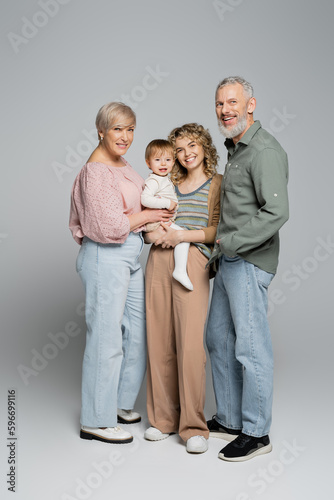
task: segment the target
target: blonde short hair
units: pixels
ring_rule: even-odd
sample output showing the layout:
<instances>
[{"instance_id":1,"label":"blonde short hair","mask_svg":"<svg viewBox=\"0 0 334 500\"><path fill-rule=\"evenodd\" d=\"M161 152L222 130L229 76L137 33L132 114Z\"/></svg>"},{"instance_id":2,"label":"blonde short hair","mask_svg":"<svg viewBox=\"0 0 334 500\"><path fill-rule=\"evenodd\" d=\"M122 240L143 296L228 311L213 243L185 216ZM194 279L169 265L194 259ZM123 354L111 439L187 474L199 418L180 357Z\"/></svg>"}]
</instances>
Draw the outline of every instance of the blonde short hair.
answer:
<instances>
[{"instance_id":1,"label":"blonde short hair","mask_svg":"<svg viewBox=\"0 0 334 500\"><path fill-rule=\"evenodd\" d=\"M126 125L130 121L135 127L136 123L136 116L133 110L128 106L121 102L111 102L106 104L101 107L97 114L95 123L98 132L106 133L111 128L116 125L122 126Z\"/></svg>"},{"instance_id":2,"label":"blonde short hair","mask_svg":"<svg viewBox=\"0 0 334 500\"><path fill-rule=\"evenodd\" d=\"M182 138L187 137L193 140L202 146L204 151L204 172L209 179L217 173L217 165L219 158L217 151L213 143L209 131L202 126L196 123L190 123L173 129L169 134L168 139L173 146L174 152L176 159L174 166L171 173L171 179L173 183L177 185L185 179L187 175L187 171L179 162L176 155L176 148L175 143L177 138Z\"/></svg>"},{"instance_id":3,"label":"blonde short hair","mask_svg":"<svg viewBox=\"0 0 334 500\"><path fill-rule=\"evenodd\" d=\"M174 150L172 145L169 141L162 139L155 139L150 142L147 146L145 152L145 160L148 160L157 153L170 152L174 158Z\"/></svg>"}]
</instances>

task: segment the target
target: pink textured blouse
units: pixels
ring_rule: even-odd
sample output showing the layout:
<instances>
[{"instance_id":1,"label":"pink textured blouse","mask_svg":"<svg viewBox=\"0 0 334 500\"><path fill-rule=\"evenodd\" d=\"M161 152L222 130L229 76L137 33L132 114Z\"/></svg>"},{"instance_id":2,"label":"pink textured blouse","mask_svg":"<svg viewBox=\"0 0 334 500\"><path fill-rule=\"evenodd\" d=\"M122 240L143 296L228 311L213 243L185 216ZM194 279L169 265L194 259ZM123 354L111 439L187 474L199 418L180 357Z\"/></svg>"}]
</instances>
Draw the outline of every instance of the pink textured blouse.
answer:
<instances>
[{"instance_id":1,"label":"pink textured blouse","mask_svg":"<svg viewBox=\"0 0 334 500\"><path fill-rule=\"evenodd\" d=\"M143 178L123 159L125 163L124 167L113 167L103 163L97 162L86 163L77 176L72 189L69 227L76 242L81 245L83 237L86 236L95 242L106 243L124 243L130 232L130 224L127 216L140 212L142 208L140 199L144 184ZM134 230L135 233L144 230L145 225Z\"/></svg>"}]
</instances>

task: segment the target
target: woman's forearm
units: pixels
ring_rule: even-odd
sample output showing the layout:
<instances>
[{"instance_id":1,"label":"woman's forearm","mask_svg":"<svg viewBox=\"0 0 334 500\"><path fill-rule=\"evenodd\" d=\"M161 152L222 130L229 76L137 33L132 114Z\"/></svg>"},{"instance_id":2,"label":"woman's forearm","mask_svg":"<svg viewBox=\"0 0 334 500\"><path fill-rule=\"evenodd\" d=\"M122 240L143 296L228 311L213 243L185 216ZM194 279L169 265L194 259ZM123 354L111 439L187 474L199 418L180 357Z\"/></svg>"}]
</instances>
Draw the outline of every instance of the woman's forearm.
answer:
<instances>
[{"instance_id":1,"label":"woman's forearm","mask_svg":"<svg viewBox=\"0 0 334 500\"><path fill-rule=\"evenodd\" d=\"M180 233L180 242L199 243L204 243L205 239L205 234L203 230L182 230L177 232Z\"/></svg>"},{"instance_id":2,"label":"woman's forearm","mask_svg":"<svg viewBox=\"0 0 334 500\"><path fill-rule=\"evenodd\" d=\"M178 244L183 242L196 243L203 243L205 240L205 234L203 230L187 230L173 229L172 225L171 228L165 224L161 224L166 232L160 238L155 241L155 245L160 245L164 248L174 247Z\"/></svg>"},{"instance_id":3,"label":"woman's forearm","mask_svg":"<svg viewBox=\"0 0 334 500\"><path fill-rule=\"evenodd\" d=\"M207 244L211 245L214 244L215 240L216 233L217 229L217 226L209 226L211 227L204 228L204 230L203 231L205 236L204 243Z\"/></svg>"},{"instance_id":4,"label":"woman's forearm","mask_svg":"<svg viewBox=\"0 0 334 500\"><path fill-rule=\"evenodd\" d=\"M144 211L138 213L130 215L127 216L129 220L130 226L130 232L144 225L148 222L146 217Z\"/></svg>"},{"instance_id":5,"label":"woman's forearm","mask_svg":"<svg viewBox=\"0 0 334 500\"><path fill-rule=\"evenodd\" d=\"M130 232L148 223L157 222L162 222L166 223L174 216L174 211L170 211L166 209L150 209L146 208L138 213L127 216L129 220L130 226Z\"/></svg>"}]
</instances>

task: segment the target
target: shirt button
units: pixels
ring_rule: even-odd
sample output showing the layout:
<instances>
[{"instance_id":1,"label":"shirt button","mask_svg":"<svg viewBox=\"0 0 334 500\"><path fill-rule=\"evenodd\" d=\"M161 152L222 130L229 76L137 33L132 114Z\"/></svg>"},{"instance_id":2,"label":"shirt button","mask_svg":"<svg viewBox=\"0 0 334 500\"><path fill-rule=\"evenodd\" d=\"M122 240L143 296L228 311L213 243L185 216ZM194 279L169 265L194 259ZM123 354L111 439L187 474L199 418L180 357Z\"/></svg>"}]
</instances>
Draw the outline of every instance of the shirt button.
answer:
<instances>
[{"instance_id":1,"label":"shirt button","mask_svg":"<svg viewBox=\"0 0 334 500\"><path fill-rule=\"evenodd\" d=\"M277 193L274 193L274 197L277 197L278 196Z\"/></svg>"}]
</instances>

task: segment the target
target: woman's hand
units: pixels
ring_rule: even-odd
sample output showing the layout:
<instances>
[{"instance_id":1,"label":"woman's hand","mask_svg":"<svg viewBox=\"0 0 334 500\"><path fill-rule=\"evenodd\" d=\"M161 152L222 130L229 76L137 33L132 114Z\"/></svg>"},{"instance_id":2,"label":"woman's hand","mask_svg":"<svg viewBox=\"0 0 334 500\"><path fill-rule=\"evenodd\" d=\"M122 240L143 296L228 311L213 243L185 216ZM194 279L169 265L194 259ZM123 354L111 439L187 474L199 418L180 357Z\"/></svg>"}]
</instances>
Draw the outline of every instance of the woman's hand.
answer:
<instances>
[{"instance_id":1,"label":"woman's hand","mask_svg":"<svg viewBox=\"0 0 334 500\"><path fill-rule=\"evenodd\" d=\"M154 244L157 245L161 245L163 249L164 248L174 248L175 246L183 241L182 238L183 231L173 229L167 225L163 223L161 223L161 227L164 229L164 233L161 237L156 240Z\"/></svg>"},{"instance_id":2,"label":"woman's hand","mask_svg":"<svg viewBox=\"0 0 334 500\"><path fill-rule=\"evenodd\" d=\"M148 223L161 222L168 223L173 216L175 212L165 209L154 209L145 208L141 212L127 216L129 220L130 224L130 232Z\"/></svg>"},{"instance_id":3,"label":"woman's hand","mask_svg":"<svg viewBox=\"0 0 334 500\"><path fill-rule=\"evenodd\" d=\"M173 217L175 212L174 210L160 209L151 209L147 208L142 211L146 214L145 215L146 223L163 222L169 222L172 217Z\"/></svg>"}]
</instances>

